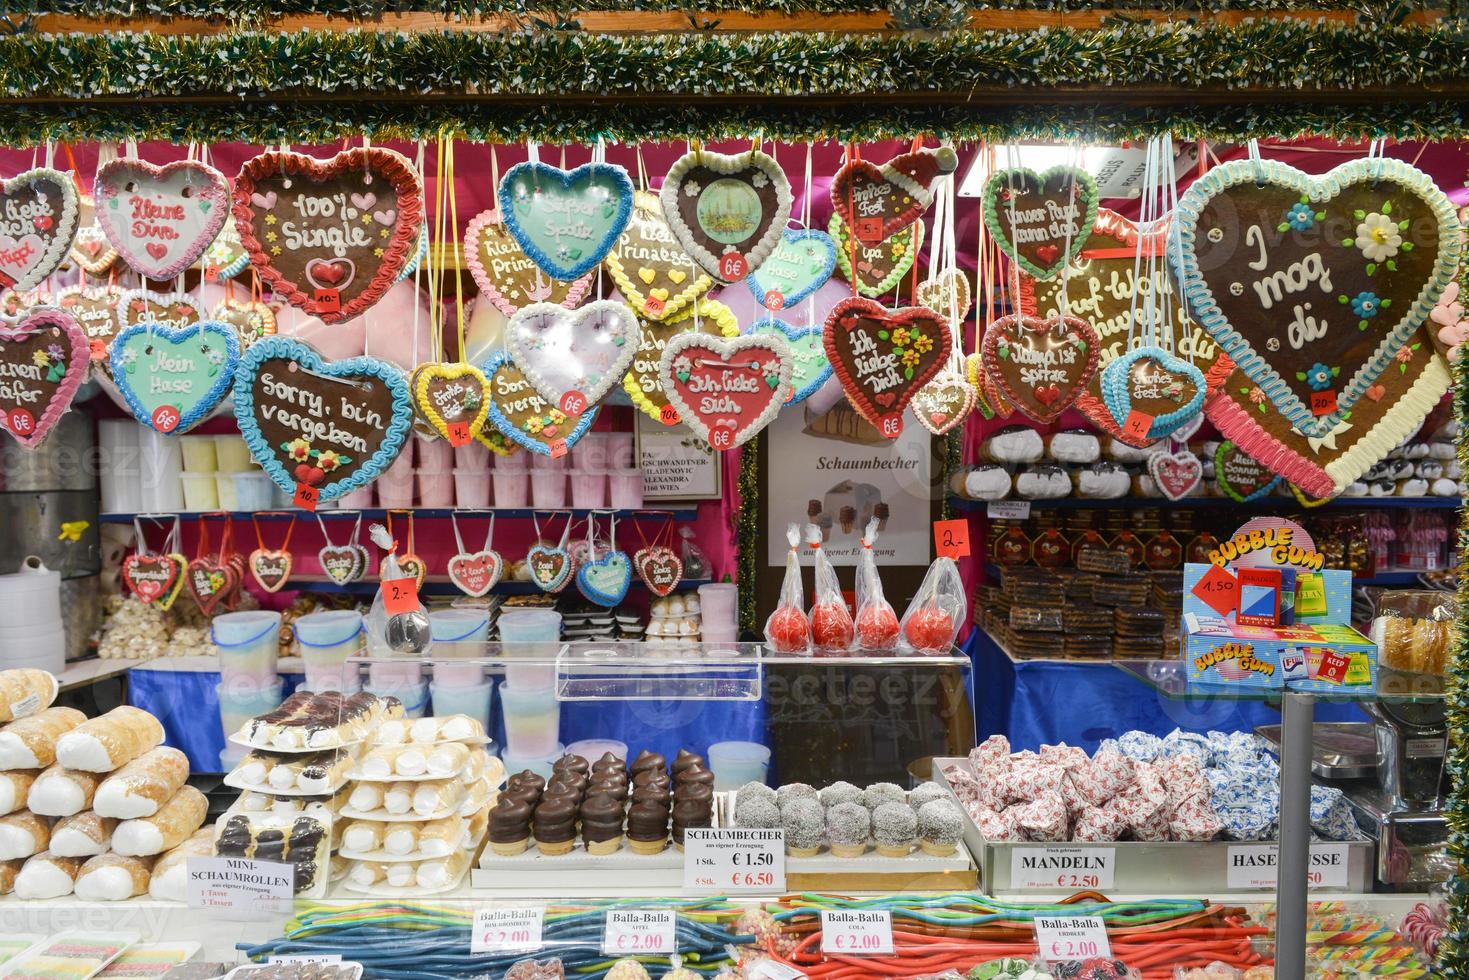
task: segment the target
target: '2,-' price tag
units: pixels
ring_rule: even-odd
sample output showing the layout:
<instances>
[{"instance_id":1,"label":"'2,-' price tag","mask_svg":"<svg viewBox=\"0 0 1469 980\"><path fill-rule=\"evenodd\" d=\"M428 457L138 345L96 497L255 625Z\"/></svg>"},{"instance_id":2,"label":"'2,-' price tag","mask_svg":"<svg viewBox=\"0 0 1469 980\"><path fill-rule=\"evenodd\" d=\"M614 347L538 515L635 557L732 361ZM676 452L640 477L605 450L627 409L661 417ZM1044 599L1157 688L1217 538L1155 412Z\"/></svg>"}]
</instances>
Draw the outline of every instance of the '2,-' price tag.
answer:
<instances>
[{"instance_id":1,"label":"'2,-' price tag","mask_svg":"<svg viewBox=\"0 0 1469 980\"><path fill-rule=\"evenodd\" d=\"M971 555L968 520L963 518L933 522L933 528L936 556L956 559Z\"/></svg>"},{"instance_id":2,"label":"'2,-' price tag","mask_svg":"<svg viewBox=\"0 0 1469 980\"><path fill-rule=\"evenodd\" d=\"M891 913L886 910L840 910L830 909L821 911L821 951L825 954L864 955L894 955Z\"/></svg>"},{"instance_id":3,"label":"'2,-' price tag","mask_svg":"<svg viewBox=\"0 0 1469 980\"><path fill-rule=\"evenodd\" d=\"M676 925L676 912L670 909L648 910L610 910L606 913L602 949L604 955L615 957L643 955L671 955L677 952Z\"/></svg>"},{"instance_id":4,"label":"'2,-' price tag","mask_svg":"<svg viewBox=\"0 0 1469 980\"><path fill-rule=\"evenodd\" d=\"M1036 917L1034 921L1036 939L1042 959L1048 962L1061 962L1091 959L1095 957L1111 958L1111 950L1104 920L1100 917L1079 917L1056 916L1052 917Z\"/></svg>"},{"instance_id":5,"label":"'2,-' price tag","mask_svg":"<svg viewBox=\"0 0 1469 980\"><path fill-rule=\"evenodd\" d=\"M382 593L384 601L384 607L388 615L395 615L412 612L418 609L420 605L417 589L417 579L413 577L386 579L382 581Z\"/></svg>"},{"instance_id":6,"label":"'2,-' price tag","mask_svg":"<svg viewBox=\"0 0 1469 980\"><path fill-rule=\"evenodd\" d=\"M471 932L470 953L475 954L536 952L543 948L544 942L543 936L545 908L541 906L529 907L480 908L476 910Z\"/></svg>"}]
</instances>

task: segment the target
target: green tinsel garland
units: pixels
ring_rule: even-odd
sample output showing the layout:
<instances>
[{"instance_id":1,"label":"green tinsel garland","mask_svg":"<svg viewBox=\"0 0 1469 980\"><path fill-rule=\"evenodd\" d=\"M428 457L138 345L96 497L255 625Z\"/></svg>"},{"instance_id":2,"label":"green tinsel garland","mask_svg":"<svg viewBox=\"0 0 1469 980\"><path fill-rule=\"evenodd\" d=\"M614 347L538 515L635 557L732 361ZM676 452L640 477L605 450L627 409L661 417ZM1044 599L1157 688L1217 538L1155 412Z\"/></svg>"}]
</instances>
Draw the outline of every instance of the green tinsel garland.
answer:
<instances>
[{"instance_id":1,"label":"green tinsel garland","mask_svg":"<svg viewBox=\"0 0 1469 980\"><path fill-rule=\"evenodd\" d=\"M738 628L740 635L757 634L760 628L757 612L756 568L760 553L759 501L760 491L760 474L759 455L765 448L767 436L763 434L758 437L761 442L746 445L740 452L740 470L738 480L740 510L736 520L737 573L736 580L739 585Z\"/></svg>"},{"instance_id":2,"label":"green tinsel garland","mask_svg":"<svg viewBox=\"0 0 1469 980\"><path fill-rule=\"evenodd\" d=\"M1461 507L1458 545L1460 554L1457 643L1448 680L1447 701L1449 794L1445 811L1449 832L1449 856L1461 869L1469 867L1469 630L1465 624L1469 608L1469 507ZM1469 880L1461 871L1447 882L1449 908L1445 933L1438 952L1438 970L1445 976L1455 979L1469 977ZM1454 416L1459 426L1457 451L1461 468L1469 465L1469 358L1461 357L1453 366L1453 398ZM1469 288L1469 268L1461 267L1459 277L1461 291Z\"/></svg>"}]
</instances>

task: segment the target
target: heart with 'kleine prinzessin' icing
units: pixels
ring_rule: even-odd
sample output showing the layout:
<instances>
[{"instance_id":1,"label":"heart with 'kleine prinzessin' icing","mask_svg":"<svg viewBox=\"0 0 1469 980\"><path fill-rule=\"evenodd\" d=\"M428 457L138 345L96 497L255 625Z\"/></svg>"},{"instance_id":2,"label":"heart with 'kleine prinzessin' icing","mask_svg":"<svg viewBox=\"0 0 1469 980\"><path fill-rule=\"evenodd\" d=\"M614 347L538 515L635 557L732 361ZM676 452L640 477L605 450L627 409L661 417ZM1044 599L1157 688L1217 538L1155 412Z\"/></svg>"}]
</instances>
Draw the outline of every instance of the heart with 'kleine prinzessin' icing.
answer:
<instances>
[{"instance_id":1,"label":"heart with 'kleine prinzessin' icing","mask_svg":"<svg viewBox=\"0 0 1469 980\"><path fill-rule=\"evenodd\" d=\"M1360 402L1426 318L1453 277L1461 249L1461 229L1453 206L1428 175L1399 160L1376 157L1348 162L1318 177L1274 161L1239 160L1214 168L1195 182L1179 201L1169 256L1177 265L1178 280L1196 318L1280 414L1307 438L1324 436Z\"/></svg>"},{"instance_id":2,"label":"heart with 'kleine prinzessin' icing","mask_svg":"<svg viewBox=\"0 0 1469 980\"><path fill-rule=\"evenodd\" d=\"M536 391L570 417L577 417L602 400L623 378L637 353L640 334L637 318L625 304L610 300L598 300L572 311L551 303L537 303L517 311L505 328L505 346Z\"/></svg>"},{"instance_id":3,"label":"heart with 'kleine prinzessin' icing","mask_svg":"<svg viewBox=\"0 0 1469 980\"><path fill-rule=\"evenodd\" d=\"M82 329L70 315L55 307L34 307L13 325L0 324L0 424L24 449L33 449L41 444L69 408L89 372L89 347Z\"/></svg>"},{"instance_id":4,"label":"heart with 'kleine prinzessin' icing","mask_svg":"<svg viewBox=\"0 0 1469 980\"><path fill-rule=\"evenodd\" d=\"M0 182L0 286L24 292L37 286L60 265L68 255L77 233L79 196L73 176L48 168L36 168Z\"/></svg>"},{"instance_id":5,"label":"heart with 'kleine prinzessin' icing","mask_svg":"<svg viewBox=\"0 0 1469 980\"><path fill-rule=\"evenodd\" d=\"M974 409L978 392L959 371L944 369L915 393L912 403L914 415L925 429L935 435L942 435L962 423Z\"/></svg>"},{"instance_id":6,"label":"heart with 'kleine prinzessin' icing","mask_svg":"<svg viewBox=\"0 0 1469 980\"><path fill-rule=\"evenodd\" d=\"M110 160L97 169L94 188L96 218L108 240L126 264L148 278L163 280L175 277L195 261L214 240L229 214L229 185L221 172L201 161L181 160L159 166L133 157Z\"/></svg>"},{"instance_id":7,"label":"heart with 'kleine prinzessin' icing","mask_svg":"<svg viewBox=\"0 0 1469 980\"><path fill-rule=\"evenodd\" d=\"M416 368L412 375L411 389L417 413L442 437L454 444L465 444L477 438L487 421L489 409L488 386L485 376L477 366L463 363L447 364L424 364Z\"/></svg>"},{"instance_id":8,"label":"heart with 'kleine prinzessin' icing","mask_svg":"<svg viewBox=\"0 0 1469 980\"><path fill-rule=\"evenodd\" d=\"M925 307L908 307L892 310L875 301L861 297L849 297L838 302L829 313L823 329L823 342L829 360L852 407L888 438L896 438L902 427L902 413L914 394L942 368L953 347L947 318Z\"/></svg>"},{"instance_id":9,"label":"heart with 'kleine prinzessin' icing","mask_svg":"<svg viewBox=\"0 0 1469 980\"><path fill-rule=\"evenodd\" d=\"M1096 372L1100 345L1091 324L1077 317L1040 317L1017 314L994 320L986 327L981 347L982 360L986 370L1007 401L1026 416L1042 422L1053 421L1078 399Z\"/></svg>"},{"instance_id":10,"label":"heart with 'kleine prinzessin' icing","mask_svg":"<svg viewBox=\"0 0 1469 980\"><path fill-rule=\"evenodd\" d=\"M701 334L681 334L672 338L665 347L660 364L660 380L671 405L679 412L683 422L718 451L742 445L770 423L791 394L791 359L788 345L777 335L762 333L726 339L708 337Z\"/></svg>"},{"instance_id":11,"label":"heart with 'kleine prinzessin' icing","mask_svg":"<svg viewBox=\"0 0 1469 980\"><path fill-rule=\"evenodd\" d=\"M499 553L490 548L476 552L462 552L451 557L447 564L448 575L452 583L469 597L479 598L489 593L500 580L503 573L503 560Z\"/></svg>"},{"instance_id":12,"label":"heart with 'kleine prinzessin' icing","mask_svg":"<svg viewBox=\"0 0 1469 980\"><path fill-rule=\"evenodd\" d=\"M674 237L663 214L662 205L657 195L641 189L635 193L633 209L629 222L608 254L604 263L626 302L639 315L658 320L677 315L711 288L713 281L683 249Z\"/></svg>"},{"instance_id":13,"label":"heart with 'kleine prinzessin' icing","mask_svg":"<svg viewBox=\"0 0 1469 980\"><path fill-rule=\"evenodd\" d=\"M486 380L488 422L479 440L488 445L486 433L492 429L515 445L540 455L558 457L577 442L591 427L601 407L594 405L576 418L570 417L536 391L509 353L500 351L491 355L480 366Z\"/></svg>"},{"instance_id":14,"label":"heart with 'kleine prinzessin' icing","mask_svg":"<svg viewBox=\"0 0 1469 980\"><path fill-rule=\"evenodd\" d=\"M769 334L779 336L785 340L790 350L792 362L791 395L788 404L795 404L804 400L821 388L834 373L827 358L823 344L821 327L795 327L775 316L762 318L751 326L749 334Z\"/></svg>"},{"instance_id":15,"label":"heart with 'kleine prinzessin' icing","mask_svg":"<svg viewBox=\"0 0 1469 980\"><path fill-rule=\"evenodd\" d=\"M592 283L591 272L573 280L561 280L548 276L522 249L518 241L505 227L498 208L491 208L474 217L465 229L464 247L465 260L481 294L506 316L512 316L518 309L536 302L550 302L572 309L579 305Z\"/></svg>"}]
</instances>

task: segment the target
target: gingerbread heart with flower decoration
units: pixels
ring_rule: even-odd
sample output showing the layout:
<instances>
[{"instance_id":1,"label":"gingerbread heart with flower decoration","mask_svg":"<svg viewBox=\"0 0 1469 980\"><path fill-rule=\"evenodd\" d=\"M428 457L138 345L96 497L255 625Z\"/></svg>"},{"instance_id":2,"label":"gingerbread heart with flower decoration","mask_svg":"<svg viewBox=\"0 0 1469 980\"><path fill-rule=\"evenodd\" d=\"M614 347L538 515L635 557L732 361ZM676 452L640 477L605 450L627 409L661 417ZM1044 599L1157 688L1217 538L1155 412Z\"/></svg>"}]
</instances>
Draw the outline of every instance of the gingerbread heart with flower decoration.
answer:
<instances>
[{"instance_id":1,"label":"gingerbread heart with flower decoration","mask_svg":"<svg viewBox=\"0 0 1469 980\"><path fill-rule=\"evenodd\" d=\"M37 286L67 258L77 232L79 195L72 175L47 168L36 168L0 182L0 286L23 292Z\"/></svg>"},{"instance_id":2,"label":"gingerbread heart with flower decoration","mask_svg":"<svg viewBox=\"0 0 1469 980\"><path fill-rule=\"evenodd\" d=\"M908 307L891 310L872 300L861 297L849 297L838 302L829 313L823 329L823 343L836 375L852 407L888 438L896 438L901 432L903 411L915 393L942 368L951 351L952 340L947 318L925 307Z\"/></svg>"},{"instance_id":3,"label":"gingerbread heart with flower decoration","mask_svg":"<svg viewBox=\"0 0 1469 980\"><path fill-rule=\"evenodd\" d=\"M1215 482L1222 493L1237 502L1242 503L1254 501L1270 494L1281 481L1282 477L1268 468L1231 441L1225 439L1218 447L1215 454Z\"/></svg>"},{"instance_id":4,"label":"gingerbread heart with flower decoration","mask_svg":"<svg viewBox=\"0 0 1469 980\"><path fill-rule=\"evenodd\" d=\"M26 450L40 445L66 412L89 372L89 347L82 329L70 315L54 307L35 307L14 325L0 324L0 425Z\"/></svg>"},{"instance_id":5,"label":"gingerbread heart with flower decoration","mask_svg":"<svg viewBox=\"0 0 1469 980\"><path fill-rule=\"evenodd\" d=\"M651 545L638 550L633 556L633 564L640 578L655 595L661 597L669 595L677 586L683 576L683 564L678 555L665 545Z\"/></svg>"},{"instance_id":6,"label":"gingerbread heart with flower decoration","mask_svg":"<svg viewBox=\"0 0 1469 980\"><path fill-rule=\"evenodd\" d=\"M183 555L175 553L157 554L142 554L134 553L124 558L121 567L121 576L126 587L143 603L157 603L159 608L166 611L183 588L187 562Z\"/></svg>"},{"instance_id":7,"label":"gingerbread heart with flower decoration","mask_svg":"<svg viewBox=\"0 0 1469 980\"><path fill-rule=\"evenodd\" d=\"M772 333L761 333L726 339L708 337L701 334L681 334L672 338L665 347L660 364L660 379L670 404L679 412L683 423L717 450L729 450L750 440L771 421L791 395L792 359L787 342Z\"/></svg>"},{"instance_id":8,"label":"gingerbread heart with flower decoration","mask_svg":"<svg viewBox=\"0 0 1469 980\"><path fill-rule=\"evenodd\" d=\"M234 328L242 351L247 349L258 340L276 334L277 324L275 314L269 305L261 302L236 300L228 297L221 300L210 314L211 320L228 324Z\"/></svg>"},{"instance_id":9,"label":"gingerbread heart with flower decoration","mask_svg":"<svg viewBox=\"0 0 1469 980\"><path fill-rule=\"evenodd\" d=\"M230 390L239 360L239 341L229 325L208 320L179 329L145 324L126 328L113 341L109 355L113 380L135 419L161 433L184 433L209 417Z\"/></svg>"},{"instance_id":10,"label":"gingerbread heart with flower decoration","mask_svg":"<svg viewBox=\"0 0 1469 980\"><path fill-rule=\"evenodd\" d=\"M423 215L422 187L419 176L403 155L380 146L345 150L326 161L294 152L268 151L245 162L235 182L233 212L242 243L260 275L278 297L329 324L358 316L381 298L417 252Z\"/></svg>"},{"instance_id":11,"label":"gingerbread heart with flower decoration","mask_svg":"<svg viewBox=\"0 0 1469 980\"><path fill-rule=\"evenodd\" d=\"M505 328L505 346L534 388L549 402L571 417L581 416L590 406L596 405L623 379L637 352L640 335L637 318L625 304L610 300L598 300L572 311L550 303L535 303L517 312Z\"/></svg>"},{"instance_id":12,"label":"gingerbread heart with flower decoration","mask_svg":"<svg viewBox=\"0 0 1469 980\"><path fill-rule=\"evenodd\" d=\"M679 424L678 412L668 401L659 379L661 356L668 340L681 333L694 332L731 337L739 335L739 323L733 312L721 302L704 298L679 315L661 321L639 317L639 344L629 370L623 378L623 389L636 408L665 425Z\"/></svg>"},{"instance_id":13,"label":"gingerbread heart with flower decoration","mask_svg":"<svg viewBox=\"0 0 1469 980\"><path fill-rule=\"evenodd\" d=\"M222 602L228 598L240 586L240 574L238 564L229 560L222 560L214 556L204 556L189 560L185 576L187 586L204 616L211 616Z\"/></svg>"},{"instance_id":14,"label":"gingerbread heart with flower decoration","mask_svg":"<svg viewBox=\"0 0 1469 980\"><path fill-rule=\"evenodd\" d=\"M524 251L515 237L505 227L498 208L491 208L475 216L465 229L464 246L467 266L482 295L506 316L513 316L517 310L532 303L549 302L572 309L579 305L592 283L593 273L587 273L575 279L563 280L548 276Z\"/></svg>"},{"instance_id":15,"label":"gingerbread heart with flower decoration","mask_svg":"<svg viewBox=\"0 0 1469 980\"><path fill-rule=\"evenodd\" d=\"M627 225L605 258L605 266L625 299L638 315L657 320L677 315L711 288L713 281L682 248L675 239L663 214L662 205L657 195L641 189L635 193L632 213Z\"/></svg>"},{"instance_id":16,"label":"gingerbread heart with flower decoration","mask_svg":"<svg viewBox=\"0 0 1469 980\"><path fill-rule=\"evenodd\" d=\"M500 351L489 356L480 366L487 383L487 419L496 431L514 445L542 456L559 457L589 431L601 407L595 404L573 419L540 394L507 352Z\"/></svg>"},{"instance_id":17,"label":"gingerbread heart with flower decoration","mask_svg":"<svg viewBox=\"0 0 1469 980\"><path fill-rule=\"evenodd\" d=\"M712 276L727 283L744 279L749 273L759 268L780 242L790 216L793 198L787 177L773 157L758 150L728 155L700 148L691 150L672 164L659 191L665 219L682 248Z\"/></svg>"},{"instance_id":18,"label":"gingerbread heart with flower decoration","mask_svg":"<svg viewBox=\"0 0 1469 980\"><path fill-rule=\"evenodd\" d=\"M962 423L974 409L978 394L976 389L961 372L946 368L937 374L915 394L912 403L914 414L922 426L934 435L942 435Z\"/></svg>"},{"instance_id":19,"label":"gingerbread heart with flower decoration","mask_svg":"<svg viewBox=\"0 0 1469 980\"><path fill-rule=\"evenodd\" d=\"M1318 177L1273 161L1235 160L1205 173L1180 199L1169 254L1195 317L1280 413L1305 436L1318 437L1330 432L1363 397L1426 318L1453 277L1461 249L1460 226L1453 206L1428 175L1397 159L1371 158L1352 161Z\"/></svg>"},{"instance_id":20,"label":"gingerbread heart with flower decoration","mask_svg":"<svg viewBox=\"0 0 1469 980\"><path fill-rule=\"evenodd\" d=\"M127 265L148 278L166 280L181 274L213 242L228 215L229 189L226 179L218 170L199 161L181 160L158 166L140 159L122 158L107 162L97 169L94 192L96 218L109 242Z\"/></svg>"},{"instance_id":21,"label":"gingerbread heart with flower decoration","mask_svg":"<svg viewBox=\"0 0 1469 980\"><path fill-rule=\"evenodd\" d=\"M91 358L98 370L105 374L109 371L108 356L111 343L120 328L116 311L123 293L118 287L108 284L92 286L79 284L61 289L56 293L56 305L71 315L82 329L88 341Z\"/></svg>"},{"instance_id":22,"label":"gingerbread heart with flower decoration","mask_svg":"<svg viewBox=\"0 0 1469 980\"><path fill-rule=\"evenodd\" d=\"M420 417L426 420L435 432L455 446L464 445L478 438L488 418L489 404L487 380L480 369L471 364L455 363L451 364L424 364L415 369L412 376L411 390L415 407Z\"/></svg>"},{"instance_id":23,"label":"gingerbread heart with flower decoration","mask_svg":"<svg viewBox=\"0 0 1469 980\"><path fill-rule=\"evenodd\" d=\"M982 344L982 359L986 370L1007 401L1023 414L1038 421L1047 422L1054 420L1077 400L1096 372L1100 345L1095 331L1088 322L1075 316L1042 318L1023 314L1017 314L994 320L986 327Z\"/></svg>"},{"instance_id":24,"label":"gingerbread heart with flower decoration","mask_svg":"<svg viewBox=\"0 0 1469 980\"><path fill-rule=\"evenodd\" d=\"M560 592L574 575L576 564L575 560L565 549L537 544L528 549L526 559L533 583L544 592L553 593Z\"/></svg>"},{"instance_id":25,"label":"gingerbread heart with flower decoration","mask_svg":"<svg viewBox=\"0 0 1469 980\"><path fill-rule=\"evenodd\" d=\"M1159 452L1154 453L1148 457L1148 471L1159 491L1170 500L1177 501L1192 494L1201 483L1203 472L1202 461L1190 451L1183 450L1175 453Z\"/></svg>"}]
</instances>

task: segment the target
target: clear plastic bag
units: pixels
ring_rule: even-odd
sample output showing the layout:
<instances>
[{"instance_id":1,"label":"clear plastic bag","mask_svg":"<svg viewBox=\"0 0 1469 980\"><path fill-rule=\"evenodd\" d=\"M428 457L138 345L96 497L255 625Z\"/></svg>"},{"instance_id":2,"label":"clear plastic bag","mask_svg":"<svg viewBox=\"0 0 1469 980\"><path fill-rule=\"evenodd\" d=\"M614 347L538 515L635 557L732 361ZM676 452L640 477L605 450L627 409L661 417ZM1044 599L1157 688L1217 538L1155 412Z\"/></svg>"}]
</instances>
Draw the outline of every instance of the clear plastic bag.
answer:
<instances>
[{"instance_id":1,"label":"clear plastic bag","mask_svg":"<svg viewBox=\"0 0 1469 980\"><path fill-rule=\"evenodd\" d=\"M699 579L712 578L712 569L708 558L700 547L693 541L694 533L692 528L684 527L679 529L681 540L681 558L683 565L683 577L690 579Z\"/></svg>"},{"instance_id":2,"label":"clear plastic bag","mask_svg":"<svg viewBox=\"0 0 1469 980\"><path fill-rule=\"evenodd\" d=\"M804 593L799 559L800 533L798 524L790 523L787 530L787 538L790 544L780 596L776 609L772 612L765 625L766 642L775 652L784 654L807 653L810 648L811 632L809 620L804 610Z\"/></svg>"},{"instance_id":3,"label":"clear plastic bag","mask_svg":"<svg viewBox=\"0 0 1469 980\"><path fill-rule=\"evenodd\" d=\"M370 656L383 656L395 653L424 654L432 647L431 623L421 604L412 611L388 615L383 591L380 585L365 622L367 647ZM370 529L370 537L375 544L387 552L380 565L380 582L407 577L396 560L396 543L383 525L373 524Z\"/></svg>"},{"instance_id":4,"label":"clear plastic bag","mask_svg":"<svg viewBox=\"0 0 1469 980\"><path fill-rule=\"evenodd\" d=\"M813 552L814 578L814 600L811 610L812 647L817 656L842 656L850 653L855 641L855 631L851 612L842 593L838 578L822 546L824 536L821 528L813 524L807 524L805 534L806 540Z\"/></svg>"},{"instance_id":5,"label":"clear plastic bag","mask_svg":"<svg viewBox=\"0 0 1469 980\"><path fill-rule=\"evenodd\" d=\"M872 547L878 536L879 521L875 518L869 521L862 537L863 546L855 576L855 591L857 606L855 632L859 647L865 651L894 651L898 646L899 622L893 607L885 598Z\"/></svg>"},{"instance_id":6,"label":"clear plastic bag","mask_svg":"<svg viewBox=\"0 0 1469 980\"><path fill-rule=\"evenodd\" d=\"M962 580L954 559L939 556L931 565L902 619L899 649L905 653L921 655L944 655L949 652L959 631L966 604Z\"/></svg>"}]
</instances>

